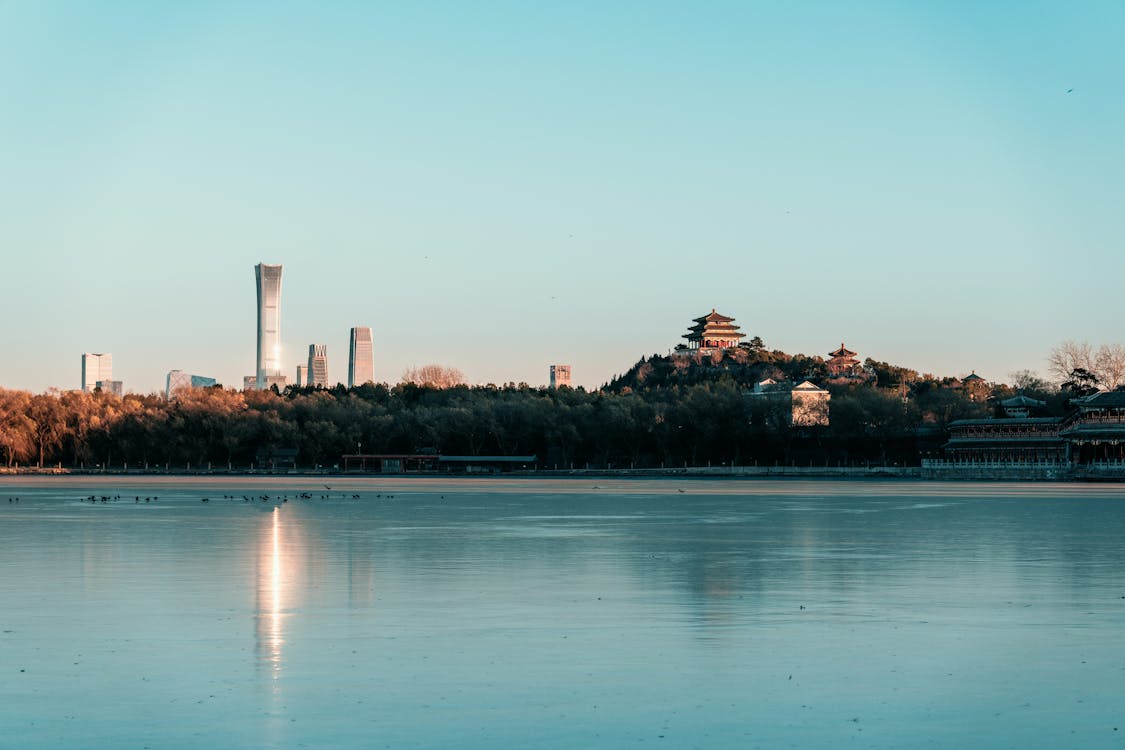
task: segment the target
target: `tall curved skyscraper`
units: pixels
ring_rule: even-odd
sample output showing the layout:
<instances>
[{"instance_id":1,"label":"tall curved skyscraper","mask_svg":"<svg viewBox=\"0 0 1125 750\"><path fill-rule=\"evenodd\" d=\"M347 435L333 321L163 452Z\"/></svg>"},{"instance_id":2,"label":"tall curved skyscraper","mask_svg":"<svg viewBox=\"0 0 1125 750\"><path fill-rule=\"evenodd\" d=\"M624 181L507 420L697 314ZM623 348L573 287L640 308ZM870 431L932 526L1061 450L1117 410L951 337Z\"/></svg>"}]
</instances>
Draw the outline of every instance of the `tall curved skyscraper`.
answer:
<instances>
[{"instance_id":1,"label":"tall curved skyscraper","mask_svg":"<svg viewBox=\"0 0 1125 750\"><path fill-rule=\"evenodd\" d=\"M257 314L257 366L256 370L257 386L259 390L268 387L268 377L282 376L281 365L280 310L282 265L269 265L262 263L255 265L258 309Z\"/></svg>"}]
</instances>

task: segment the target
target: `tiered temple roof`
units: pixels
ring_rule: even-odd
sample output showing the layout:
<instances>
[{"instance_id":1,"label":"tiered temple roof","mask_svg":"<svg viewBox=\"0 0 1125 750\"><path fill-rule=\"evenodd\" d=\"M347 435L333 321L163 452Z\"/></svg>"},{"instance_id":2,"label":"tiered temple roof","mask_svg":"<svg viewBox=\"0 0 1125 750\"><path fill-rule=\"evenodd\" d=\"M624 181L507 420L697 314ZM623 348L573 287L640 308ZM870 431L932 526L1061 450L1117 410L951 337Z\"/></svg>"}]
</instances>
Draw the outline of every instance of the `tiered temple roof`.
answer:
<instances>
[{"instance_id":1,"label":"tiered temple roof","mask_svg":"<svg viewBox=\"0 0 1125 750\"><path fill-rule=\"evenodd\" d=\"M713 309L709 314L693 320L695 325L689 327L689 333L682 336L689 341L688 346L693 349L720 349L736 346L745 335L738 331L739 326L733 324L734 318L728 317L718 313Z\"/></svg>"},{"instance_id":2,"label":"tiered temple roof","mask_svg":"<svg viewBox=\"0 0 1125 750\"><path fill-rule=\"evenodd\" d=\"M834 377L845 377L853 374L860 368L861 364L859 360L855 358L856 352L847 349L842 342L840 347L829 354L830 358L826 363L830 375Z\"/></svg>"}]
</instances>

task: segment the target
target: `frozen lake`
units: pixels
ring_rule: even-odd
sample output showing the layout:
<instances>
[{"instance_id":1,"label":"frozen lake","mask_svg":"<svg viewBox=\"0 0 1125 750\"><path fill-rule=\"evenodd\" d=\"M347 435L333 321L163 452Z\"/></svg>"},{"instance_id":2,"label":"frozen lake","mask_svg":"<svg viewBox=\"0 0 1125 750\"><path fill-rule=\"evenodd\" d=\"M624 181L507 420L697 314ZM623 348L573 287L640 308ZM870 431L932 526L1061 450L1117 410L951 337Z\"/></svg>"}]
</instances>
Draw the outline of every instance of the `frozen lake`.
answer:
<instances>
[{"instance_id":1,"label":"frozen lake","mask_svg":"<svg viewBox=\"0 0 1125 750\"><path fill-rule=\"evenodd\" d=\"M555 748L620 747L717 748L842 747L1121 748L1125 739L1125 487L1094 485L798 481L333 479L242 479L6 478L0 486L0 748Z\"/></svg>"}]
</instances>

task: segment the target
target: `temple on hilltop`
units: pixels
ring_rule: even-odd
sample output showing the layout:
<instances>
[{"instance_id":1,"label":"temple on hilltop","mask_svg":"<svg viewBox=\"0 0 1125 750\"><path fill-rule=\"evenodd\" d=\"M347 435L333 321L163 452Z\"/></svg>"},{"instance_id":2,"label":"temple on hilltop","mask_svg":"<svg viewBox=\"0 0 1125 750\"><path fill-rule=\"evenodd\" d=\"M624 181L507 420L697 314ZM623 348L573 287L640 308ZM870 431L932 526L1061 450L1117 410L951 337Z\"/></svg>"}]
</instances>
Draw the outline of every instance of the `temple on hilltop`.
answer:
<instances>
[{"instance_id":1,"label":"temple on hilltop","mask_svg":"<svg viewBox=\"0 0 1125 750\"><path fill-rule=\"evenodd\" d=\"M677 351L685 351L706 353L729 348L736 347L745 335L738 330L739 326L733 324L734 319L720 314L713 308L709 314L693 320L694 325L689 327L689 332L682 337L688 341L686 346L682 344L677 347Z\"/></svg>"},{"instance_id":2,"label":"temple on hilltop","mask_svg":"<svg viewBox=\"0 0 1125 750\"><path fill-rule=\"evenodd\" d=\"M869 367L864 366L857 357L856 352L848 349L842 342L839 348L829 353L829 358L824 362L828 375L827 383L835 385L853 385L871 382L875 379L874 371Z\"/></svg>"},{"instance_id":3,"label":"temple on hilltop","mask_svg":"<svg viewBox=\"0 0 1125 750\"><path fill-rule=\"evenodd\" d=\"M829 354L829 358L825 363L830 376L834 378L855 376L862 373L862 365L856 357L856 352L847 349L842 342L840 347Z\"/></svg>"}]
</instances>

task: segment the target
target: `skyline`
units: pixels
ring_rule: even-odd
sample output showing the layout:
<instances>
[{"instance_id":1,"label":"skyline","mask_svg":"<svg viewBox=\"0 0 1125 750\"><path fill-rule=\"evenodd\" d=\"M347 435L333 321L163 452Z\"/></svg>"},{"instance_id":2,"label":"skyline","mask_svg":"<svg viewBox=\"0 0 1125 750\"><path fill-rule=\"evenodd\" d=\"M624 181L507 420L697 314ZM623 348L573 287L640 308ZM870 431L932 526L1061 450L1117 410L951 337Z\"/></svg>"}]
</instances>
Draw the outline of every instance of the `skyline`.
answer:
<instances>
[{"instance_id":1,"label":"skyline","mask_svg":"<svg viewBox=\"0 0 1125 750\"><path fill-rule=\"evenodd\" d=\"M979 373L996 382L1023 368L1045 374L1048 350L1067 338L1119 344L1122 216L1116 205L1125 190L1125 148L1117 137L1125 120L1125 57L1114 33L1125 21L1120 4L913 8L809 3L782 7L731 3L534 7L503 3L409 7L343 4L282 10L265 3L160 7L124 2L112 7L17 2L0 7L0 73L12 117L0 118L0 236L4 253L1 345L26 354L0 386L35 391L76 388L80 352L112 352L115 375L129 391L160 392L170 369L207 373L232 388L255 369L247 269L264 258L287 267L281 371L288 376L314 341L345 353L349 328L367 324L374 330L375 381L395 383L408 367L434 363L461 369L471 382L546 384L550 363L572 364L577 385L596 388L641 358L676 346L687 322L715 307L773 349L823 356L841 341L866 356L940 375ZM329 361L329 382L346 382L346 363L339 353Z\"/></svg>"}]
</instances>

